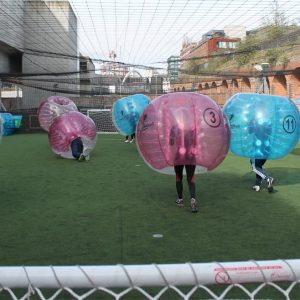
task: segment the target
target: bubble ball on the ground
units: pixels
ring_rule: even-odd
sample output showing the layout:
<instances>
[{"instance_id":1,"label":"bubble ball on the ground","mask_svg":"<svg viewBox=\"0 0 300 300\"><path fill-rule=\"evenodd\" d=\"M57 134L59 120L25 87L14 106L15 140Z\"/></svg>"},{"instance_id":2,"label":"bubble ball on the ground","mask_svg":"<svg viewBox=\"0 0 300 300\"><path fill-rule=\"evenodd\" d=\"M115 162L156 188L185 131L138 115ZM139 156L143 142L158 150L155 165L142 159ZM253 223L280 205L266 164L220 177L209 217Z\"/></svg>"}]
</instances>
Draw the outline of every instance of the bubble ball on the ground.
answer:
<instances>
[{"instance_id":1,"label":"bubble ball on the ground","mask_svg":"<svg viewBox=\"0 0 300 300\"><path fill-rule=\"evenodd\" d=\"M54 120L54 119L67 112L72 111L78 111L76 104L70 99L62 96L50 96L41 102L38 109L38 118L40 125L44 130L49 131L49 129Z\"/></svg>"},{"instance_id":2,"label":"bubble ball on the ground","mask_svg":"<svg viewBox=\"0 0 300 300\"><path fill-rule=\"evenodd\" d=\"M55 119L49 129L48 135L49 139L49 144L53 152L65 158L74 159L71 149L71 142L76 138L80 137L83 143L83 151L85 155L89 155L94 148L96 144L97 138L97 133L95 124L93 120L85 115L79 112L72 111L67 113L63 114Z\"/></svg>"}]
</instances>

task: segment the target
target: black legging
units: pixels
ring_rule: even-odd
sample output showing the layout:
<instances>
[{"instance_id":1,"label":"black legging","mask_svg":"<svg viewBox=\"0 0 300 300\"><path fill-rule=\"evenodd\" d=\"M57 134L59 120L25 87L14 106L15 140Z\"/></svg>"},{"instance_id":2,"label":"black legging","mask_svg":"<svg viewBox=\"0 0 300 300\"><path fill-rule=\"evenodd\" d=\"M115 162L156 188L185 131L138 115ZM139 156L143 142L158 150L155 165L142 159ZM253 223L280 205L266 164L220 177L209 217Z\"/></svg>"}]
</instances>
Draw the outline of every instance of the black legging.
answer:
<instances>
[{"instance_id":1,"label":"black legging","mask_svg":"<svg viewBox=\"0 0 300 300\"><path fill-rule=\"evenodd\" d=\"M187 176L187 180L189 188L190 196L191 198L195 198L196 189L195 186L195 178L194 174L196 166L194 165L176 165L178 166L174 166L174 168L176 175L176 188L179 200L180 199L182 199L183 195L183 186L182 182L183 176L183 169L185 166Z\"/></svg>"},{"instance_id":2,"label":"black legging","mask_svg":"<svg viewBox=\"0 0 300 300\"><path fill-rule=\"evenodd\" d=\"M135 133L134 133L130 135L132 141L135 137ZM129 135L126 135L125 139L128 140L129 139Z\"/></svg>"}]
</instances>

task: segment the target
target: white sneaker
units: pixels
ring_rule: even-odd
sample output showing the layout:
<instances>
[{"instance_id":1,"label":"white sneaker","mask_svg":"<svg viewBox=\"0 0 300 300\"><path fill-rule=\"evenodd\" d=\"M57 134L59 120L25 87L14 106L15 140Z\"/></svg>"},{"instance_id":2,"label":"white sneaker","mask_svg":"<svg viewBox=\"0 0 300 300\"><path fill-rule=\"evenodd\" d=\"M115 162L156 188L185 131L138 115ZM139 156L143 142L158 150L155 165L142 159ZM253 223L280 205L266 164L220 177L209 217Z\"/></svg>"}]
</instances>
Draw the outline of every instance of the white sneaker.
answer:
<instances>
[{"instance_id":1,"label":"white sneaker","mask_svg":"<svg viewBox=\"0 0 300 300\"><path fill-rule=\"evenodd\" d=\"M175 199L175 203L179 206L181 207L185 204L183 204L183 200L184 199L180 198L176 200Z\"/></svg>"},{"instance_id":2,"label":"white sneaker","mask_svg":"<svg viewBox=\"0 0 300 300\"><path fill-rule=\"evenodd\" d=\"M130 140L125 140L124 143L128 143L129 141Z\"/></svg>"},{"instance_id":3,"label":"white sneaker","mask_svg":"<svg viewBox=\"0 0 300 300\"><path fill-rule=\"evenodd\" d=\"M85 155L81 154L79 158L78 157L78 161L82 161L85 160Z\"/></svg>"},{"instance_id":4,"label":"white sneaker","mask_svg":"<svg viewBox=\"0 0 300 300\"><path fill-rule=\"evenodd\" d=\"M198 212L197 203L196 199L192 198L191 199L190 204L191 210L193 213L197 213Z\"/></svg>"},{"instance_id":5,"label":"white sneaker","mask_svg":"<svg viewBox=\"0 0 300 300\"><path fill-rule=\"evenodd\" d=\"M255 185L251 188L257 192L261 191L260 190L260 186L259 185Z\"/></svg>"},{"instance_id":6,"label":"white sneaker","mask_svg":"<svg viewBox=\"0 0 300 300\"><path fill-rule=\"evenodd\" d=\"M129 142L132 143L134 142L134 139L133 139Z\"/></svg>"}]
</instances>

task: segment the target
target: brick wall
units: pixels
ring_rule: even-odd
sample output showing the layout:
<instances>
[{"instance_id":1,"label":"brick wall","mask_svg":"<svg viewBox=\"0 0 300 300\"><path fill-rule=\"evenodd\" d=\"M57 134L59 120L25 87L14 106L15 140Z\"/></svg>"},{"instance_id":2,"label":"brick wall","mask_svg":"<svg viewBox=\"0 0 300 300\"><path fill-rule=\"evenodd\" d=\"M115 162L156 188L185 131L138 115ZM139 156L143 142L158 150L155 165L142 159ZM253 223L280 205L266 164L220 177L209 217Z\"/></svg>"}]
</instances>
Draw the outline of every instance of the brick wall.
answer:
<instances>
[{"instance_id":1,"label":"brick wall","mask_svg":"<svg viewBox=\"0 0 300 300\"><path fill-rule=\"evenodd\" d=\"M205 94L211 97L220 104L224 104L229 97L234 94L240 92L257 92L258 89L261 83L261 79L254 77L244 77L244 78L224 80L213 80L194 82L181 83L171 84L171 92L186 91L191 91ZM292 99L300 98L300 78L299 67L296 67L294 73L287 75L278 74L278 75L267 76L266 80L268 84L269 93L275 95L286 96ZM294 66L299 66L299 62L298 64Z\"/></svg>"}]
</instances>

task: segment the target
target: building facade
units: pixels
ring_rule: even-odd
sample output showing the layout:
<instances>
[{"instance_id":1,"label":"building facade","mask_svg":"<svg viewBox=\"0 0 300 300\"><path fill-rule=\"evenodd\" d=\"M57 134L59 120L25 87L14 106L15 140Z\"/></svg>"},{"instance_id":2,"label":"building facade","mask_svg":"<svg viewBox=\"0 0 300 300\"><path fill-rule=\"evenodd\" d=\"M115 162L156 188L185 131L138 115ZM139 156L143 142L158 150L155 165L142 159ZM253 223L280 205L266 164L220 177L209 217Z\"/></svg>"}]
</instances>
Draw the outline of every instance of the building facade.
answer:
<instances>
[{"instance_id":1,"label":"building facade","mask_svg":"<svg viewBox=\"0 0 300 300\"><path fill-rule=\"evenodd\" d=\"M180 62L180 56L172 56L168 58L167 62L168 66L167 68L168 74L168 78L169 76L170 81L175 81L177 80L179 76Z\"/></svg>"},{"instance_id":2,"label":"building facade","mask_svg":"<svg viewBox=\"0 0 300 300\"><path fill-rule=\"evenodd\" d=\"M221 106L225 104L228 99L233 95L237 93L244 92L248 93L249 92L253 93L262 92L266 94L284 96L293 99L300 98L300 61L290 63L287 67L288 72L285 75L278 67L278 71L274 67L271 74L264 76L265 87L261 92L260 89L262 82L261 78L253 77L244 75L239 78L230 78L232 79L213 77L196 78L193 80L186 82L179 83L179 82L171 84L171 92L186 91L186 92L191 91L207 95L217 102Z\"/></svg>"},{"instance_id":3,"label":"building facade","mask_svg":"<svg viewBox=\"0 0 300 300\"><path fill-rule=\"evenodd\" d=\"M6 11L0 17L0 72L5 73L22 73L28 76L24 77L13 78L9 81L18 85L22 90L23 97L16 102L16 108L37 108L42 99L48 96L53 95L56 91L66 95L73 94L78 92L79 84L79 67L77 37L77 19L68 0L20 0L10 1L0 0L1 9ZM65 73L58 82L56 74ZM53 73L53 76L47 75Z\"/></svg>"},{"instance_id":4,"label":"building facade","mask_svg":"<svg viewBox=\"0 0 300 300\"><path fill-rule=\"evenodd\" d=\"M230 37L226 36L224 30L211 30L202 36L202 40L196 44L190 44L187 52L186 48L188 47L184 43L182 48L180 57L181 63L181 69L184 70L189 67L189 62L192 61L200 68L205 68L212 55L224 52L233 51L237 48L237 44L242 38Z\"/></svg>"},{"instance_id":5,"label":"building facade","mask_svg":"<svg viewBox=\"0 0 300 300\"><path fill-rule=\"evenodd\" d=\"M182 47L180 51L180 69L185 69L187 64L187 63L186 59L190 58L193 51L197 46L197 44L196 42L192 42L189 40L185 39L182 44Z\"/></svg>"},{"instance_id":6,"label":"building facade","mask_svg":"<svg viewBox=\"0 0 300 300\"><path fill-rule=\"evenodd\" d=\"M56 76L42 76L43 82L35 80L38 77L29 77L26 81L24 80L22 107L24 108L37 107L43 98L57 93L67 96L78 93L79 85L79 74L67 74L68 73L79 72L79 68L77 36L77 19L73 11L69 1L59 0L55 1L51 0L46 1L34 0L26 0L24 10L24 42L25 50L23 56L23 73L54 73L66 73L64 76L60 76L58 81Z\"/></svg>"},{"instance_id":7,"label":"building facade","mask_svg":"<svg viewBox=\"0 0 300 300\"><path fill-rule=\"evenodd\" d=\"M84 56L80 55L80 94L91 95L94 93L94 86L93 79L95 76L95 66L91 58Z\"/></svg>"},{"instance_id":8,"label":"building facade","mask_svg":"<svg viewBox=\"0 0 300 300\"><path fill-rule=\"evenodd\" d=\"M99 72L100 70L100 75L107 76L116 76L121 78L125 76L130 70L129 66L120 64L112 61L113 62L106 62L100 65Z\"/></svg>"},{"instance_id":9,"label":"building facade","mask_svg":"<svg viewBox=\"0 0 300 300\"><path fill-rule=\"evenodd\" d=\"M5 73L22 72L22 55L24 47L24 5L23 0L7 1L0 0L1 13L0 16L0 73ZM9 18L8 15L13 15L13 18Z\"/></svg>"}]
</instances>

